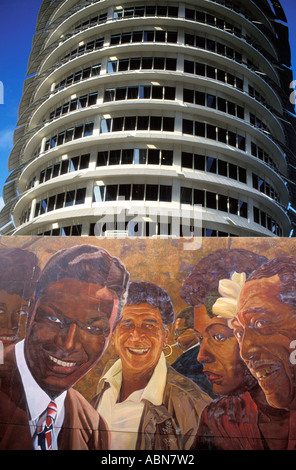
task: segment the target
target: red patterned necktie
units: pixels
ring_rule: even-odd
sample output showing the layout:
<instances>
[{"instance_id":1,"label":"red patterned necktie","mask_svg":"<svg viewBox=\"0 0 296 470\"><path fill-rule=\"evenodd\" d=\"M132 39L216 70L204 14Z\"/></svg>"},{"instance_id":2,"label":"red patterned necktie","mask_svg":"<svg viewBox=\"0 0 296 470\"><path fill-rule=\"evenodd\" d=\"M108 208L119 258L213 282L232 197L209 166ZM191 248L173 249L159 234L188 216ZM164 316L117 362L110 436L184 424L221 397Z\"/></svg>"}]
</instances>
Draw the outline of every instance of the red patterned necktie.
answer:
<instances>
[{"instance_id":1,"label":"red patterned necktie","mask_svg":"<svg viewBox=\"0 0 296 470\"><path fill-rule=\"evenodd\" d=\"M53 450L52 443L53 424L56 418L57 411L57 407L55 401L51 401L48 406L46 412L47 412L45 421L43 426L41 426L38 430L38 446L39 444L41 450Z\"/></svg>"}]
</instances>

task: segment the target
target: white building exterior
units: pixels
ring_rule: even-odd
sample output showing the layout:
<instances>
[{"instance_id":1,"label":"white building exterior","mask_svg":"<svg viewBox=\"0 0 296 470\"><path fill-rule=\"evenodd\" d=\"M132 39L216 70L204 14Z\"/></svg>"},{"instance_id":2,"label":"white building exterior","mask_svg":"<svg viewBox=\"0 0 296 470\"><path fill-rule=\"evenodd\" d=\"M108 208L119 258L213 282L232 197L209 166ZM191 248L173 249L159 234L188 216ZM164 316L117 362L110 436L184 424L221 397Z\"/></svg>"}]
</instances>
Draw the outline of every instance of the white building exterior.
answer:
<instances>
[{"instance_id":1,"label":"white building exterior","mask_svg":"<svg viewBox=\"0 0 296 470\"><path fill-rule=\"evenodd\" d=\"M108 229L153 236L158 234L185 235L180 218L196 207L200 207L203 236L289 236L291 223L287 208L294 196L288 182L291 177L288 162L294 152L294 131L290 119L289 84L291 80L289 46L286 36L285 18L279 2L242 0L126 1L104 0L96 1L44 0L40 9L21 102L13 149L9 157L9 177L3 189L5 205L0 215L1 234L34 235L104 235ZM106 224L106 216L114 213L126 215L114 225ZM166 229L161 223L160 214L169 214ZM192 219L187 224L192 232L199 221Z\"/></svg>"}]
</instances>

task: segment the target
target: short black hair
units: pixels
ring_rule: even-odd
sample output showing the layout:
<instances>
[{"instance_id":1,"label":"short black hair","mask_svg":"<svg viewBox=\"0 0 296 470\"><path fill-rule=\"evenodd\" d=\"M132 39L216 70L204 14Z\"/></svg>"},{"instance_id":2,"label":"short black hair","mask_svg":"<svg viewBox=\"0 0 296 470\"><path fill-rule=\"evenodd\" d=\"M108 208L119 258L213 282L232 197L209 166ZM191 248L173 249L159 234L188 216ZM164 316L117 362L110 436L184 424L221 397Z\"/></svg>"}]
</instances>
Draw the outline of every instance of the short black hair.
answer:
<instances>
[{"instance_id":1,"label":"short black hair","mask_svg":"<svg viewBox=\"0 0 296 470\"><path fill-rule=\"evenodd\" d=\"M0 290L3 290L12 295L14 294L18 295L25 300L29 300L33 294L40 274L40 269L38 263L38 259L36 255L28 250L16 247L0 247Z\"/></svg>"},{"instance_id":2,"label":"short black hair","mask_svg":"<svg viewBox=\"0 0 296 470\"><path fill-rule=\"evenodd\" d=\"M138 305L143 303L147 303L153 307L153 308L157 308L160 312L162 319L164 325L169 325L175 322L175 317L174 308L171 299L168 293L162 288L153 283L149 282L141 281L134 281L130 283L128 290L126 304L134 305Z\"/></svg>"},{"instance_id":3,"label":"short black hair","mask_svg":"<svg viewBox=\"0 0 296 470\"><path fill-rule=\"evenodd\" d=\"M129 280L129 275L123 263L117 258L112 256L103 248L90 245L78 245L58 251L50 258L43 269L37 284L35 292L35 301L41 296L48 285L55 283L63 279L74 279L91 284L96 284L109 289L115 292L119 301L119 314L122 308L127 287Z\"/></svg>"},{"instance_id":4,"label":"short black hair","mask_svg":"<svg viewBox=\"0 0 296 470\"><path fill-rule=\"evenodd\" d=\"M181 310L178 314L176 318L176 320L179 319L184 319L185 323L185 325L189 328L195 329L194 328L194 310L192 306L190 306Z\"/></svg>"}]
</instances>

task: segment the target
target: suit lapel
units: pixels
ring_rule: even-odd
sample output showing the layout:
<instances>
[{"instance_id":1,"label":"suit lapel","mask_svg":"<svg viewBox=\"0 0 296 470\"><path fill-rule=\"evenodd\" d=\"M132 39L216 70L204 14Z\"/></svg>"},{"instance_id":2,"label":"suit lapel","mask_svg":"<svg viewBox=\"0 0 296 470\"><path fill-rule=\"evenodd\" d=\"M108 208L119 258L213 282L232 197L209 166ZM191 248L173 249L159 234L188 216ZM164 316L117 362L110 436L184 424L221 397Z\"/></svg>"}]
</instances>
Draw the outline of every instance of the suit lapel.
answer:
<instances>
[{"instance_id":1,"label":"suit lapel","mask_svg":"<svg viewBox=\"0 0 296 470\"><path fill-rule=\"evenodd\" d=\"M29 417L27 411L25 394L20 375L16 366L14 348L7 348L5 354L4 367L1 366L1 380L0 401L1 405L0 412L1 423L0 430L0 449L13 450L33 450L33 446L32 441L29 424Z\"/></svg>"}]
</instances>

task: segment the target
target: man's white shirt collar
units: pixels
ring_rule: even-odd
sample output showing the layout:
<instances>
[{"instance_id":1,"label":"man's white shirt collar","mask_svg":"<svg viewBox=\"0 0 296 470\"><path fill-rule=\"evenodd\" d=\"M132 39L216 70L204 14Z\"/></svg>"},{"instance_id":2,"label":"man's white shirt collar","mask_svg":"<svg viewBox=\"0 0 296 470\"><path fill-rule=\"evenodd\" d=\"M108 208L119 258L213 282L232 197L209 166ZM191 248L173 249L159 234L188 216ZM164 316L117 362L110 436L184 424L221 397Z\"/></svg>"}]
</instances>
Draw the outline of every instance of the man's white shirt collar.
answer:
<instances>
[{"instance_id":1,"label":"man's white shirt collar","mask_svg":"<svg viewBox=\"0 0 296 470\"><path fill-rule=\"evenodd\" d=\"M147 385L142 392L140 400L147 400L156 406L161 406L163 399L163 395L166 383L167 372L166 360L162 352L159 360L149 381ZM102 378L101 380L108 382L110 385L117 400L120 391L122 380L122 364L121 359L118 359Z\"/></svg>"},{"instance_id":2,"label":"man's white shirt collar","mask_svg":"<svg viewBox=\"0 0 296 470\"><path fill-rule=\"evenodd\" d=\"M30 415L30 422L36 424L40 416L46 409L51 400L51 399L43 389L37 383L31 373L26 362L24 351L24 340L23 340L16 344L15 349L16 361L23 385L26 397L28 408ZM64 418L64 401L66 397L67 391L65 391L54 400L57 406L58 412L55 424L56 428L62 425Z\"/></svg>"}]
</instances>

